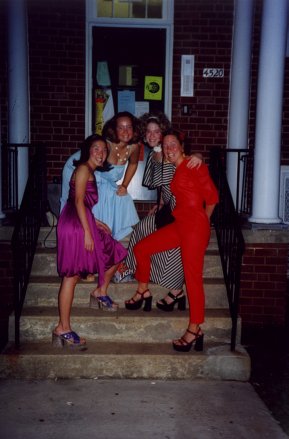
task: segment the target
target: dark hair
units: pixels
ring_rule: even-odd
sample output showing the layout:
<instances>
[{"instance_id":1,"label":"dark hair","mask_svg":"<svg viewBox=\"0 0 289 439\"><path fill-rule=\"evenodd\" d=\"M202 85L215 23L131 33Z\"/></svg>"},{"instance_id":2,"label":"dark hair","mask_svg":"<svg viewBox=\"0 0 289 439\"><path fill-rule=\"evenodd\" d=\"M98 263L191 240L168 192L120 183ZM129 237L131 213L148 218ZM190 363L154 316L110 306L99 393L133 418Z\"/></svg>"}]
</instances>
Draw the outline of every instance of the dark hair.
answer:
<instances>
[{"instance_id":1,"label":"dark hair","mask_svg":"<svg viewBox=\"0 0 289 439\"><path fill-rule=\"evenodd\" d=\"M159 127L162 133L166 132L167 131L171 128L171 123L165 114L161 112L154 112L150 113L144 113L140 118L140 125L141 135L144 139L145 136L147 127L149 123L156 123Z\"/></svg>"},{"instance_id":2,"label":"dark hair","mask_svg":"<svg viewBox=\"0 0 289 439\"><path fill-rule=\"evenodd\" d=\"M185 141L185 133L181 131L177 130L173 128L168 129L163 135L164 137L168 135L172 135L176 137L179 142L183 145Z\"/></svg>"},{"instance_id":3,"label":"dark hair","mask_svg":"<svg viewBox=\"0 0 289 439\"><path fill-rule=\"evenodd\" d=\"M80 149L81 151L80 159L78 160L74 160L72 165L76 167L88 161L90 156L90 149L94 142L99 141L103 141L107 148L107 143L105 138L102 136L97 134L93 134L93 135L88 136L83 142ZM111 169L111 165L107 162L107 158L103 163L103 167L98 167L96 168L100 171L105 171Z\"/></svg>"},{"instance_id":4,"label":"dark hair","mask_svg":"<svg viewBox=\"0 0 289 439\"><path fill-rule=\"evenodd\" d=\"M116 128L118 119L124 117L126 117L130 119L132 124L133 130L133 135L132 139L127 143L130 144L138 143L140 139L140 135L139 120L129 112L125 111L124 111L116 114L116 115L106 122L103 128L102 135L108 140L113 143L118 143L119 141L117 134Z\"/></svg>"},{"instance_id":5,"label":"dark hair","mask_svg":"<svg viewBox=\"0 0 289 439\"><path fill-rule=\"evenodd\" d=\"M171 135L175 136L180 143L183 146L184 152L187 156L188 155L192 154L192 149L184 132L173 128L171 128L164 133L163 136L164 137L167 135Z\"/></svg>"}]
</instances>

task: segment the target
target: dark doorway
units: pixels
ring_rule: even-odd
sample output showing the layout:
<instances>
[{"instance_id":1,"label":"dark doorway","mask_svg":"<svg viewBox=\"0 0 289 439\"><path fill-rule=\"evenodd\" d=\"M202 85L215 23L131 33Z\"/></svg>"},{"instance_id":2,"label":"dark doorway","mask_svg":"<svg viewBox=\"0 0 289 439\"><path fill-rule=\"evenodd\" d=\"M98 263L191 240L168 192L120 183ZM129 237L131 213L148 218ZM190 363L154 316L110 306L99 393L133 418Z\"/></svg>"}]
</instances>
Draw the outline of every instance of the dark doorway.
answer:
<instances>
[{"instance_id":1,"label":"dark doorway","mask_svg":"<svg viewBox=\"0 0 289 439\"><path fill-rule=\"evenodd\" d=\"M111 84L110 88L112 93L115 112L119 112L118 103L118 92L124 90L131 90L135 92L135 100L148 102L149 106L149 111L156 110L164 111L165 70L166 38L166 29L142 28L102 27L93 27L93 54L92 59L93 91L93 98L92 102L94 102L95 92L100 86L97 80L97 62L106 62L110 76ZM162 92L160 100L144 99L144 85L146 76L153 76L162 77ZM132 82L127 85L120 84L120 66L132 66ZM93 121L95 121L95 110L93 104Z\"/></svg>"}]
</instances>

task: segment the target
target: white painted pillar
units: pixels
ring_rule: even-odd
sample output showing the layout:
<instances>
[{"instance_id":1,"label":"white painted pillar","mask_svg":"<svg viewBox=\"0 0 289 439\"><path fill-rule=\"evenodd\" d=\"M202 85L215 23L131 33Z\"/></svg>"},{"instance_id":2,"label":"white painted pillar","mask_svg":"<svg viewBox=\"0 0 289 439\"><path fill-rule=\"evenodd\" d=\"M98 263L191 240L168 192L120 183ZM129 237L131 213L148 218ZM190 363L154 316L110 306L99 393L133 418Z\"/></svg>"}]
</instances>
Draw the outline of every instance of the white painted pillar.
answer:
<instances>
[{"instance_id":1,"label":"white painted pillar","mask_svg":"<svg viewBox=\"0 0 289 439\"><path fill-rule=\"evenodd\" d=\"M1 111L0 113L0 219L2 219L6 217L6 216L2 210L2 173L2 142L1 144L2 134L1 115Z\"/></svg>"},{"instance_id":2,"label":"white painted pillar","mask_svg":"<svg viewBox=\"0 0 289 439\"><path fill-rule=\"evenodd\" d=\"M248 145L248 123L249 113L250 91L251 48L254 0L235 0L232 54L231 73L230 96L229 118L228 139L228 149L247 149ZM227 156L227 176L233 199L236 206L237 192L237 179L238 157L237 153L229 152ZM240 181L241 185L243 171L241 168Z\"/></svg>"},{"instance_id":3,"label":"white painted pillar","mask_svg":"<svg viewBox=\"0 0 289 439\"><path fill-rule=\"evenodd\" d=\"M9 0L8 5L8 143L30 143L30 119L29 96L29 78L28 55L28 42L27 21L26 0ZM28 177L28 148L20 147L18 157L18 202L20 206Z\"/></svg>"},{"instance_id":4,"label":"white painted pillar","mask_svg":"<svg viewBox=\"0 0 289 439\"><path fill-rule=\"evenodd\" d=\"M257 99L256 128L256 137L254 163L253 188L253 201L251 222L268 224L281 222L278 216L279 192L280 164L281 135L283 92L284 70L287 34L288 6L288 0L264 0L263 5L258 82Z\"/></svg>"}]
</instances>

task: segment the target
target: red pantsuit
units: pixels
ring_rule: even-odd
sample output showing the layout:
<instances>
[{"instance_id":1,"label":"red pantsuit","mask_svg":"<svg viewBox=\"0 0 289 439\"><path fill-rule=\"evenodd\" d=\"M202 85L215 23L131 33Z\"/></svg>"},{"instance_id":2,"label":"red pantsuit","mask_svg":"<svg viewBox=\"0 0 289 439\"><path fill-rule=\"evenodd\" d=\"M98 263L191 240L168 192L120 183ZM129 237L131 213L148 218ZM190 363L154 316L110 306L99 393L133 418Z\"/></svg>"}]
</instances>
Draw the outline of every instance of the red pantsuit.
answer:
<instances>
[{"instance_id":1,"label":"red pantsuit","mask_svg":"<svg viewBox=\"0 0 289 439\"><path fill-rule=\"evenodd\" d=\"M177 168L171 184L171 189L176 198L176 206L173 212L175 218L175 222L158 230L136 244L134 249L137 265L135 276L138 281L148 283L150 276L150 259L152 254L168 250L177 247L181 247L182 261L184 269L185 279L190 311L190 323L194 323L201 324L204 320L204 312L205 304L203 282L203 268L205 252L209 241L210 233L210 226L209 221L203 205L215 205L218 201L218 193L209 175L206 165L202 164L199 169L194 168L190 170L187 166L187 160L184 160Z\"/></svg>"}]
</instances>

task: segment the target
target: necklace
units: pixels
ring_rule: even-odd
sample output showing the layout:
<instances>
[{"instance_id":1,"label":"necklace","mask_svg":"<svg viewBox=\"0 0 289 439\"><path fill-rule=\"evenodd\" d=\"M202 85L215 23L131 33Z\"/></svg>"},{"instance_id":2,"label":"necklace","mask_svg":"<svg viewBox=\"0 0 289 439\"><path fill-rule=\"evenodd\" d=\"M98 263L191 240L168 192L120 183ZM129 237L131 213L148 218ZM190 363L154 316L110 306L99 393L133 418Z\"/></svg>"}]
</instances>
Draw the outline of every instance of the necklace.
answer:
<instances>
[{"instance_id":1,"label":"necklace","mask_svg":"<svg viewBox=\"0 0 289 439\"><path fill-rule=\"evenodd\" d=\"M159 145L154 147L153 148L154 152L158 153L162 151L162 147Z\"/></svg>"},{"instance_id":2,"label":"necklace","mask_svg":"<svg viewBox=\"0 0 289 439\"><path fill-rule=\"evenodd\" d=\"M123 155L121 157L121 154L119 152L119 148L116 146L115 145L116 155L117 157L119 162L121 162L125 163L127 161L129 153L130 147L130 145L126 145L126 149Z\"/></svg>"}]
</instances>

